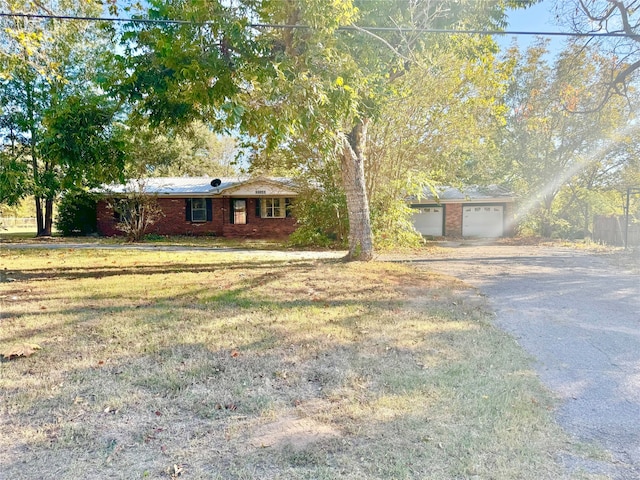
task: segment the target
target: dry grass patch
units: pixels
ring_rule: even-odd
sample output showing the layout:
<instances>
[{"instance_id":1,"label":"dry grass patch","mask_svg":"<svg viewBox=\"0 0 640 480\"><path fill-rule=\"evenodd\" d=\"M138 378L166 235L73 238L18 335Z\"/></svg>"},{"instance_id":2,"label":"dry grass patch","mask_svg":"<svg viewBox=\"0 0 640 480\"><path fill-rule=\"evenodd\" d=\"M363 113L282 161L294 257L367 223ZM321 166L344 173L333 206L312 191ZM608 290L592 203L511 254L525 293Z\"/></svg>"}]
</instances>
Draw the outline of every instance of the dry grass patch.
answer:
<instances>
[{"instance_id":1,"label":"dry grass patch","mask_svg":"<svg viewBox=\"0 0 640 480\"><path fill-rule=\"evenodd\" d=\"M43 348L30 357L0 363L1 403L0 469L7 478L104 479L164 478L239 479L427 478L557 479L565 474L555 459L573 448L551 419L552 404L514 340L490 327L482 299L456 280L391 263L354 264L273 256L199 252L168 253L129 251L13 251L0 252L1 265L15 281L0 283L0 351L22 343L38 344Z\"/></svg>"}]
</instances>

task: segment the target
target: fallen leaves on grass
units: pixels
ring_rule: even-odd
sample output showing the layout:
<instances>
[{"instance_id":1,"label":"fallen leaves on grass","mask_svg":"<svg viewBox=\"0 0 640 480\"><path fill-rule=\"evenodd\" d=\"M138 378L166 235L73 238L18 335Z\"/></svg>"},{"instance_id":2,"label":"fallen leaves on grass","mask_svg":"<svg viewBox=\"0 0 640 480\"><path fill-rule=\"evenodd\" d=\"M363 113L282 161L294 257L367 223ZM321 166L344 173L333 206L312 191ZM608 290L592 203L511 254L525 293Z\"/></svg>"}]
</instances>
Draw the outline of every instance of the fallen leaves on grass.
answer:
<instances>
[{"instance_id":1,"label":"fallen leaves on grass","mask_svg":"<svg viewBox=\"0 0 640 480\"><path fill-rule=\"evenodd\" d=\"M174 464L173 467L169 467L164 471L173 479L177 478L181 476L184 470L182 465L180 465Z\"/></svg>"},{"instance_id":2,"label":"fallen leaves on grass","mask_svg":"<svg viewBox=\"0 0 640 480\"><path fill-rule=\"evenodd\" d=\"M36 351L41 349L40 345L34 344L22 344L20 345L14 346L2 352L2 354L5 360L11 360L22 357L29 357L35 353Z\"/></svg>"}]
</instances>

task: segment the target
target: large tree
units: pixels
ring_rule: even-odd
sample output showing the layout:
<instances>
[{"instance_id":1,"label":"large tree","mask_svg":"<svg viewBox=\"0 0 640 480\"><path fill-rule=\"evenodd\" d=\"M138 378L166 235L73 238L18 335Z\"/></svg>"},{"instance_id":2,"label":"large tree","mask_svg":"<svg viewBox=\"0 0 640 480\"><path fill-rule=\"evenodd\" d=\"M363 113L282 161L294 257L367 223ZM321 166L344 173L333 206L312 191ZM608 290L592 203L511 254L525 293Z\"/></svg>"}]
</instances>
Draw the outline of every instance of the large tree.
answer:
<instances>
[{"instance_id":1,"label":"large tree","mask_svg":"<svg viewBox=\"0 0 640 480\"><path fill-rule=\"evenodd\" d=\"M421 196L427 188L439 184L499 183L505 178L496 140L504 125L507 108L503 101L511 69L511 63L499 61L495 55L497 47L490 37L477 37L465 35L443 38L404 75L396 81L397 95L382 108L379 120L372 124L365 173L368 195L371 201L374 235L379 245L383 239L393 241L409 239L407 231L414 230L410 219L412 212L405 201L408 195Z\"/></svg>"},{"instance_id":2,"label":"large tree","mask_svg":"<svg viewBox=\"0 0 640 480\"><path fill-rule=\"evenodd\" d=\"M569 45L550 66L545 43L541 41L528 49L524 56L514 49L508 54L517 64L507 99L511 108L504 154L512 159L516 186L528 196L528 213L537 226L539 234L547 237L553 235L558 211L554 204L559 193L568 186L575 191L593 186L597 178L616 168L619 161L618 147L633 126L630 118L624 115L622 97L615 97L605 104L601 104L603 75L607 75L608 60L594 48L588 49L574 43ZM575 114L576 110L589 113Z\"/></svg>"},{"instance_id":3,"label":"large tree","mask_svg":"<svg viewBox=\"0 0 640 480\"><path fill-rule=\"evenodd\" d=\"M640 2L636 0L557 0L556 8L558 21L566 25L575 32L585 35L581 41L583 45L593 45L598 44L609 55L608 77L602 79L607 87L604 91L600 102L596 107L603 105L611 97L616 94L626 96L628 87L637 77L640 67Z\"/></svg>"},{"instance_id":4,"label":"large tree","mask_svg":"<svg viewBox=\"0 0 640 480\"><path fill-rule=\"evenodd\" d=\"M134 177L163 176L233 176L238 173L237 162L238 149L236 140L229 136L222 136L214 132L206 125L199 121L178 130L168 129L164 131L149 126L133 125L127 136L129 159L127 167L127 175Z\"/></svg>"},{"instance_id":5,"label":"large tree","mask_svg":"<svg viewBox=\"0 0 640 480\"><path fill-rule=\"evenodd\" d=\"M434 42L423 33L426 28L484 27L497 28L503 26L505 6L523 6L529 2L504 1L490 2L447 0L436 2L430 0L340 1L315 0L186 2L179 0L152 0L148 12L149 18L167 20L192 20L196 23L137 25L126 38L131 40L127 68L134 73L119 86L138 104L138 111L160 122L199 118L222 125L237 127L267 150L303 138L323 155L333 155L339 158L349 214L349 258L369 260L374 254L364 169L369 126L378 119L382 108L396 93L394 84Z\"/></svg>"},{"instance_id":6,"label":"large tree","mask_svg":"<svg viewBox=\"0 0 640 480\"><path fill-rule=\"evenodd\" d=\"M123 165L118 129L113 126L115 108L100 92L96 80L97 76L104 75L103 55L107 47L105 32L98 23L39 19L16 16L2 18L0 27L0 102L2 113L1 143L18 145L12 161L20 162L29 169L31 192L35 199L38 235L51 235L53 204L60 191L70 185L88 185L117 177ZM102 10L101 2L90 0L40 1L11 0L6 3L11 12L37 14L98 15Z\"/></svg>"},{"instance_id":7,"label":"large tree","mask_svg":"<svg viewBox=\"0 0 640 480\"><path fill-rule=\"evenodd\" d=\"M17 205L27 192L28 178L25 165L16 157L11 153L10 149L0 145L0 206L4 205L13 206Z\"/></svg>"},{"instance_id":8,"label":"large tree","mask_svg":"<svg viewBox=\"0 0 640 480\"><path fill-rule=\"evenodd\" d=\"M29 179L26 166L22 160L24 152L24 140L16 130L15 125L16 121L14 116L3 111L4 106L0 103L0 137L2 140L0 143L0 206L4 205L13 206L19 203L29 190Z\"/></svg>"}]
</instances>

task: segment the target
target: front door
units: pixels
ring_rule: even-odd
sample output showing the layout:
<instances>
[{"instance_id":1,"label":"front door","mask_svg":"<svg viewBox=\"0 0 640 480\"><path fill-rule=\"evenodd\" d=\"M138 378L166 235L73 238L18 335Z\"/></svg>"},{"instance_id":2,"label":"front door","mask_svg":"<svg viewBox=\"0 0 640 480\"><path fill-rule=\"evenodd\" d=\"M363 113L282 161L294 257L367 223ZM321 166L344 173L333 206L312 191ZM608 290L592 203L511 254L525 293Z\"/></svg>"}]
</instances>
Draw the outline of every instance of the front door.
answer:
<instances>
[{"instance_id":1,"label":"front door","mask_svg":"<svg viewBox=\"0 0 640 480\"><path fill-rule=\"evenodd\" d=\"M232 206L231 217L231 223L236 224L247 224L247 199L231 199Z\"/></svg>"}]
</instances>

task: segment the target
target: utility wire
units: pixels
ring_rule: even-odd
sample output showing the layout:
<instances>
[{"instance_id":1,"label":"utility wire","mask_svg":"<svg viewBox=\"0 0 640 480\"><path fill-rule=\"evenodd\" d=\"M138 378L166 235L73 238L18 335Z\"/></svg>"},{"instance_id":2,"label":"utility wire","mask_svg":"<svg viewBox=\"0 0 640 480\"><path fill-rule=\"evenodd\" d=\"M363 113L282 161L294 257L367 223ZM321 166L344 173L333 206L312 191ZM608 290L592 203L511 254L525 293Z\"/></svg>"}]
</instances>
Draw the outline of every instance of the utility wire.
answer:
<instances>
[{"instance_id":1,"label":"utility wire","mask_svg":"<svg viewBox=\"0 0 640 480\"><path fill-rule=\"evenodd\" d=\"M365 30L371 32L429 33L438 34L460 34L516 36L523 36L530 35L550 37L559 36L569 37L610 38L627 38L640 39L640 34L628 34L621 32L594 32L588 33L580 32L532 31L512 31L465 29L438 29L401 27L344 26L336 28L339 31L358 31ZM213 24L215 22L208 21L198 22L187 20L104 17L56 15L48 14L19 13L0 12L0 17L71 21L129 23L140 24L183 25L204 26ZM249 23L246 27L260 29L312 29L307 25L273 24L265 23Z\"/></svg>"}]
</instances>

